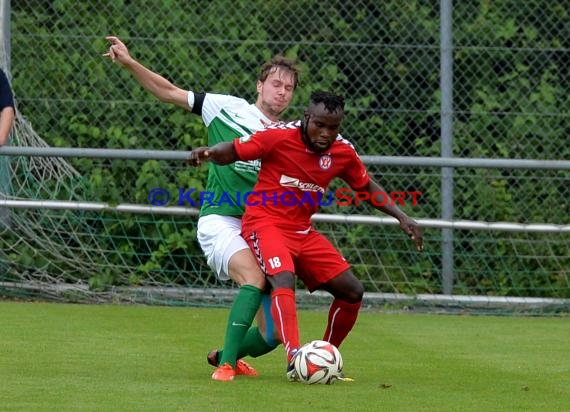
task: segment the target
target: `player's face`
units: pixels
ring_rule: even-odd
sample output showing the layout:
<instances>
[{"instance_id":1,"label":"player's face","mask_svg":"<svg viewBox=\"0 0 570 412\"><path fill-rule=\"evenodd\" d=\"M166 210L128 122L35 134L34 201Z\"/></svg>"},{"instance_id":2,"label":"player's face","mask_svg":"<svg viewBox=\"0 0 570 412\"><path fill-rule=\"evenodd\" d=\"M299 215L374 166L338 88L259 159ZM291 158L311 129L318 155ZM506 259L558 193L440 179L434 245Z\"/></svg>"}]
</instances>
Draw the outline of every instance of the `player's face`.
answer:
<instances>
[{"instance_id":1,"label":"player's face","mask_svg":"<svg viewBox=\"0 0 570 412\"><path fill-rule=\"evenodd\" d=\"M332 113L326 110L323 104L319 104L309 108L304 115L304 126L305 124L304 137L305 143L312 151L320 153L328 150L333 143L340 132L340 127L345 113L341 110Z\"/></svg>"},{"instance_id":2,"label":"player's face","mask_svg":"<svg viewBox=\"0 0 570 412\"><path fill-rule=\"evenodd\" d=\"M264 82L258 81L257 86L258 97L257 104L265 115L272 120L276 121L284 110L288 107L293 96L294 88L294 77L292 73L278 67L271 71Z\"/></svg>"}]
</instances>

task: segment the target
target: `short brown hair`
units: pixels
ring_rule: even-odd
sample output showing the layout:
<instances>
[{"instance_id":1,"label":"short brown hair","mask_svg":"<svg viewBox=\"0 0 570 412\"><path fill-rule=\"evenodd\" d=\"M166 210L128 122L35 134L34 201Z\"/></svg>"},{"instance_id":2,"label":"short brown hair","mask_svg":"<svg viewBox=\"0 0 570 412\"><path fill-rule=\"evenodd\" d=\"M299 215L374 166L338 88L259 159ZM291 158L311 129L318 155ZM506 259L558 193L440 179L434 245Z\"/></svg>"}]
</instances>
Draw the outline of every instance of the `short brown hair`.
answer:
<instances>
[{"instance_id":1,"label":"short brown hair","mask_svg":"<svg viewBox=\"0 0 570 412\"><path fill-rule=\"evenodd\" d=\"M281 55L276 55L270 60L263 64L261 68L260 74L258 78L259 81L264 82L270 74L275 70L281 69L285 71L290 73L293 77L294 83L294 88L296 88L298 84L299 76L299 71L294 60L285 57Z\"/></svg>"}]
</instances>

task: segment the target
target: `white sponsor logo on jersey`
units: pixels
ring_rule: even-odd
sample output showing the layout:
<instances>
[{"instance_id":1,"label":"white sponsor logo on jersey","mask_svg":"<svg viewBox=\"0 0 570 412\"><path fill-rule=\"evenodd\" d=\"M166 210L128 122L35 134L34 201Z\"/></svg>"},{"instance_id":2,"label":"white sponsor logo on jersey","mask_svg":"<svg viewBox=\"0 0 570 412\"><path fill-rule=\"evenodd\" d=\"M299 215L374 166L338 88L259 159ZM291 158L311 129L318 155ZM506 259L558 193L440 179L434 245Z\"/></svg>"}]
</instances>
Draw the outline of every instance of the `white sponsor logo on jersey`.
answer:
<instances>
[{"instance_id":1,"label":"white sponsor logo on jersey","mask_svg":"<svg viewBox=\"0 0 570 412\"><path fill-rule=\"evenodd\" d=\"M318 185L314 183L301 182L299 179L287 176L288 175L281 175L280 181L280 185L286 187L292 187L300 189L301 191L316 192L324 193L325 189Z\"/></svg>"}]
</instances>

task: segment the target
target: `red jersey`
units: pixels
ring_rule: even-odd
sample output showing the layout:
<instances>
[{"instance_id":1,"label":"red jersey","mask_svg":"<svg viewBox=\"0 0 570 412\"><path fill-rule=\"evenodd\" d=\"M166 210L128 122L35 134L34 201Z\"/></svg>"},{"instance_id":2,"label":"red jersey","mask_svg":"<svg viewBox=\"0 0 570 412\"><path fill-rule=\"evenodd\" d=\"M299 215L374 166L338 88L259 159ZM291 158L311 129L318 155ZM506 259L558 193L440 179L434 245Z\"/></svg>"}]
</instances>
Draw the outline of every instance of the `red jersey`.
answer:
<instances>
[{"instance_id":1,"label":"red jersey","mask_svg":"<svg viewBox=\"0 0 570 412\"><path fill-rule=\"evenodd\" d=\"M234 147L240 161L261 159L261 167L257 182L251 194L247 197L246 210L242 220L242 227L247 228L258 227L266 222L288 230L303 231L311 227L310 218L317 211L320 204L329 203L331 194L325 194L332 179L338 177L345 181L354 190L363 189L369 183L369 177L365 167L351 144L339 135L329 149L322 153L312 152L302 141L300 122L296 122L271 126L250 136L234 139Z\"/></svg>"}]
</instances>

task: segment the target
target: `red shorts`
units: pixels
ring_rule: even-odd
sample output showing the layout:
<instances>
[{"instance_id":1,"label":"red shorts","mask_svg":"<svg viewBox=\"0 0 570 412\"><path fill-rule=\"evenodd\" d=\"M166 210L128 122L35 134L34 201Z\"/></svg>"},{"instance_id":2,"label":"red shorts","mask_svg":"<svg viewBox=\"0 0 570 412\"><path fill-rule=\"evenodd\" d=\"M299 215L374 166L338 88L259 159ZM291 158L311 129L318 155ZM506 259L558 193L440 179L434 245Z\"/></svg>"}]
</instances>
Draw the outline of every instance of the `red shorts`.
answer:
<instances>
[{"instance_id":1,"label":"red shorts","mask_svg":"<svg viewBox=\"0 0 570 412\"><path fill-rule=\"evenodd\" d=\"M351 267L326 237L311 228L308 233L282 230L274 226L264 226L252 232L244 227L242 234L257 258L262 270L266 275L271 276L287 271L295 273L303 282L311 292L319 288L319 286L338 276Z\"/></svg>"}]
</instances>

